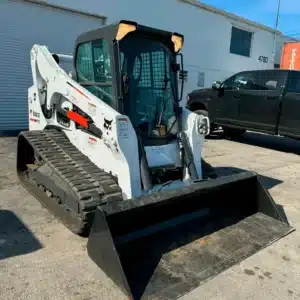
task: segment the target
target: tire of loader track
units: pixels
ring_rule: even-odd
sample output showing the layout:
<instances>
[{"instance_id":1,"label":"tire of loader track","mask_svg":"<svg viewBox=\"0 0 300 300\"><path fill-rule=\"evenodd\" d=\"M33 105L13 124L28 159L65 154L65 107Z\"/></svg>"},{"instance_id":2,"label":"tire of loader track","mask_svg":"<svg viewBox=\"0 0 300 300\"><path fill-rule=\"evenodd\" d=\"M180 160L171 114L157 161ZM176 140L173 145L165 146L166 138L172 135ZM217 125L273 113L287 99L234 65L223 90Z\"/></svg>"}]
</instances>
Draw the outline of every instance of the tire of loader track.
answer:
<instances>
[{"instance_id":1,"label":"tire of loader track","mask_svg":"<svg viewBox=\"0 0 300 300\"><path fill-rule=\"evenodd\" d=\"M100 169L86 156L79 151L68 139L64 132L52 128L40 131L24 131L19 134L18 139L17 168L18 176L23 186L53 214L58 219L70 230L77 235L84 236L88 236L92 225L93 219L97 206L102 205L114 201L123 201L122 191L113 176Z\"/></svg>"}]
</instances>

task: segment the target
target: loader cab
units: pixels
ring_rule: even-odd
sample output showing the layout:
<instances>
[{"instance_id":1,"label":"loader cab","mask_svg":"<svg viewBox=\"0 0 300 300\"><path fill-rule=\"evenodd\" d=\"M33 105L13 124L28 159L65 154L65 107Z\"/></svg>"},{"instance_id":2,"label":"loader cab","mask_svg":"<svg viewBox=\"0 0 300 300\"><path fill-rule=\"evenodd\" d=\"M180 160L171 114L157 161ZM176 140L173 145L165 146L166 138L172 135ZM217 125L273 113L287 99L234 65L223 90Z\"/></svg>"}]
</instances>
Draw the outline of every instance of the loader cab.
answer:
<instances>
[{"instance_id":1,"label":"loader cab","mask_svg":"<svg viewBox=\"0 0 300 300\"><path fill-rule=\"evenodd\" d=\"M84 34L77 38L74 65L76 71L75 80L113 108L121 113L128 115L138 134L145 140L166 140L170 137L175 137L178 131L180 113L179 104L182 93L184 78L182 78L181 92L178 88L178 72L183 68L182 55L178 54L183 44L183 35L142 26L130 21L122 21L116 25L110 25ZM181 63L177 64L178 56Z\"/></svg>"}]
</instances>

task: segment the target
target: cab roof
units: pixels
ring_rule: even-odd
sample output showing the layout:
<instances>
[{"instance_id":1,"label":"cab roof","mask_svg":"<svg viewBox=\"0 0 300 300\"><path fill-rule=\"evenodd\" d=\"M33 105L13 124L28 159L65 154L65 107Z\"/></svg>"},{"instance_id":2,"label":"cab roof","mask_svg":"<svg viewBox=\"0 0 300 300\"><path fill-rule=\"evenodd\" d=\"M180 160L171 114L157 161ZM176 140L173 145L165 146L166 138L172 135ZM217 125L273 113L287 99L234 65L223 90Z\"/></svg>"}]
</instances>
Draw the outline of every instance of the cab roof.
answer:
<instances>
[{"instance_id":1,"label":"cab roof","mask_svg":"<svg viewBox=\"0 0 300 300\"><path fill-rule=\"evenodd\" d=\"M121 20L121 21L93 30L83 33L77 37L75 44L76 49L79 44L99 39L104 39L108 41L112 41L116 40L116 38L122 25L128 26L128 30L130 26L136 28L133 30L129 30L122 38L129 36L133 34L137 34L141 37L148 37L159 41L165 44L170 47L174 47L172 37L175 36L181 39L183 45L184 37L182 34L163 30L152 27L145 26L129 20Z\"/></svg>"}]
</instances>

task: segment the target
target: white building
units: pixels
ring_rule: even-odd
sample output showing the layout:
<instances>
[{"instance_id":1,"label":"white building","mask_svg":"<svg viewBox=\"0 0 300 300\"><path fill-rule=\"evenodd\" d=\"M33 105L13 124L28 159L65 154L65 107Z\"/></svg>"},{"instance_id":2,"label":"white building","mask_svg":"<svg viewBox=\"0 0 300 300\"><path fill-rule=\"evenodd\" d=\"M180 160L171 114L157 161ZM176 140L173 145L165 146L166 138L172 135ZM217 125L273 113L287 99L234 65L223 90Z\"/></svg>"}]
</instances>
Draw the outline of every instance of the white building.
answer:
<instances>
[{"instance_id":1,"label":"white building","mask_svg":"<svg viewBox=\"0 0 300 300\"><path fill-rule=\"evenodd\" d=\"M213 80L222 80L233 73L243 70L273 68L274 64L272 57L274 36L275 32L270 28L203 4L194 0L153 0L149 1L135 0L91 0L87 1L77 0L0 0L0 7L0 104L0 131L25 129L28 125L27 116L27 89L32 83L29 54L31 47L35 43L48 45L50 51L60 53L72 55L75 39L80 33L112 23L122 19L131 19L148 26L152 26L184 34L185 40L183 53L185 68L189 73L184 95L194 89L211 86Z\"/></svg>"}]
</instances>

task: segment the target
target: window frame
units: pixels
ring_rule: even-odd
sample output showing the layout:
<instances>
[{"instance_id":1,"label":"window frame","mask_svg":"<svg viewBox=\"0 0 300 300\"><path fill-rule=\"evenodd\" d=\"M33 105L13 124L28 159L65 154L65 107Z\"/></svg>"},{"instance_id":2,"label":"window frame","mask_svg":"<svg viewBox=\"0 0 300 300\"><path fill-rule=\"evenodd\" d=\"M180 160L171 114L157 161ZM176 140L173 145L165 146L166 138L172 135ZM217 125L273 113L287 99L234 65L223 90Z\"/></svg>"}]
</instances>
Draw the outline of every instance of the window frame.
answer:
<instances>
[{"instance_id":1,"label":"window frame","mask_svg":"<svg viewBox=\"0 0 300 300\"><path fill-rule=\"evenodd\" d=\"M111 41L104 37L99 36L99 37L78 43L76 46L74 55L73 64L74 71L73 74L74 80L85 88L87 86L107 86L107 83L103 83L90 81L79 81L79 78L77 70L77 59L79 47L84 44L91 43L98 40L102 40L106 42L108 46L108 52L110 59L110 66L112 75L112 79L111 83L112 87L112 92L113 104L114 105L110 106L118 112L121 105L120 99L121 91L121 87L120 78L115 70L118 70L119 66L118 52L118 48L116 45L117 42ZM91 54L93 55L93 51ZM93 95L96 97L98 96Z\"/></svg>"},{"instance_id":2,"label":"window frame","mask_svg":"<svg viewBox=\"0 0 300 300\"><path fill-rule=\"evenodd\" d=\"M252 50L254 34L255 32L252 31L248 29L242 28L234 24L232 24L231 29L230 41L229 46L229 53L235 55L242 56L240 57L250 58L252 55ZM245 33L251 34L250 41L249 51L249 55L245 55L232 50L233 44L233 33L234 29L236 29L240 31L247 32Z\"/></svg>"},{"instance_id":3,"label":"window frame","mask_svg":"<svg viewBox=\"0 0 300 300\"><path fill-rule=\"evenodd\" d=\"M237 73L225 80L222 84L223 87L225 83L225 82L230 80L234 81L236 78L237 77L243 75L253 74L255 78L264 74L265 72L266 74L266 75L271 72L278 73L278 74L275 79L277 82L277 84L276 89L238 89L241 91L280 91L280 90L286 83L287 76L286 72L281 71L279 72L274 69L275 70L269 69L271 70L262 70L248 71L244 71ZM230 89L226 88L224 88L224 90L231 91L238 90L235 88L231 87Z\"/></svg>"},{"instance_id":4,"label":"window frame","mask_svg":"<svg viewBox=\"0 0 300 300\"><path fill-rule=\"evenodd\" d=\"M221 85L223 89L229 91L234 91L238 89L236 87L235 89L232 85L230 88L224 88L225 83L229 81L232 81L233 82L237 77L247 73L250 71L246 72L248 71L243 71L235 74L223 81L222 85Z\"/></svg>"}]
</instances>

